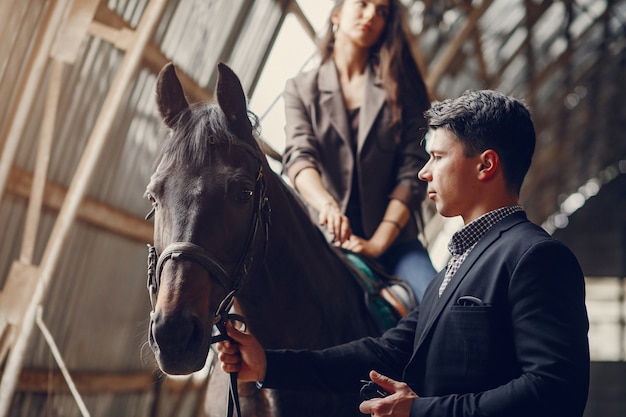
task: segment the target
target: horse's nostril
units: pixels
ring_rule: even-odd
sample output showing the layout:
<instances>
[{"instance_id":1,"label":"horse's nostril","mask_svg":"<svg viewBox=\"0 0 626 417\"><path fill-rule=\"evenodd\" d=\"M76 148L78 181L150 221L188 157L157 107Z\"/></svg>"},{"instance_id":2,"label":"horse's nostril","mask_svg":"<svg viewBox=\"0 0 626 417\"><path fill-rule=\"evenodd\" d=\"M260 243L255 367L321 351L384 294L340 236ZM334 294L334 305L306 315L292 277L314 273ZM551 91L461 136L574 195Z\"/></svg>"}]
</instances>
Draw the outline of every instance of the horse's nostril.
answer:
<instances>
[{"instance_id":1,"label":"horse's nostril","mask_svg":"<svg viewBox=\"0 0 626 417\"><path fill-rule=\"evenodd\" d=\"M202 325L198 317L188 312L180 312L168 315L160 314L155 314L152 318L152 324L150 334L150 341L157 345L159 349L162 353L177 351L194 351L201 347L204 337Z\"/></svg>"},{"instance_id":2,"label":"horse's nostril","mask_svg":"<svg viewBox=\"0 0 626 417\"><path fill-rule=\"evenodd\" d=\"M192 327L191 336L190 336L188 345L189 349L194 349L198 347L202 344L204 337L204 333L202 325L200 321L197 317L192 317L191 321Z\"/></svg>"}]
</instances>

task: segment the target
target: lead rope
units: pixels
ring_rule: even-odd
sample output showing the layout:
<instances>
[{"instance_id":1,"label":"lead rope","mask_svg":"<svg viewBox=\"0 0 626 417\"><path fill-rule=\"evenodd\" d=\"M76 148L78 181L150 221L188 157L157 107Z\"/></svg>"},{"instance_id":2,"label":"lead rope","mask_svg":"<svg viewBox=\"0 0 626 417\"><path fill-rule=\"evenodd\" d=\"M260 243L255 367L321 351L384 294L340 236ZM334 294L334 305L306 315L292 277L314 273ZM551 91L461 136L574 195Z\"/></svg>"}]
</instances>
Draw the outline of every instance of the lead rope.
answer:
<instances>
[{"instance_id":1,"label":"lead rope","mask_svg":"<svg viewBox=\"0 0 626 417\"><path fill-rule=\"evenodd\" d=\"M234 417L233 411L236 410L237 416L242 417L238 393L237 382L238 372L233 372L229 374L230 378L229 382L227 410L227 417ZM216 324L220 334L212 338L212 343L214 343L226 340L233 342L231 338L227 335L226 328L226 320L236 319L239 320L244 320L241 316L234 314L228 314L226 317Z\"/></svg>"},{"instance_id":2,"label":"lead rope","mask_svg":"<svg viewBox=\"0 0 626 417\"><path fill-rule=\"evenodd\" d=\"M238 393L237 382L238 372L232 372L230 374L227 410L227 417L234 417L233 411L236 410L238 417L242 417ZM220 334L213 337L211 343L215 343L226 340L236 343L227 335L226 326L226 320L235 320L239 321L245 325L245 322L243 317L237 314L226 314L216 325L220 333Z\"/></svg>"},{"instance_id":3,"label":"lead rope","mask_svg":"<svg viewBox=\"0 0 626 417\"><path fill-rule=\"evenodd\" d=\"M232 307L235 291L233 291L225 297L220 306L216 315L216 320L215 325L220 333L211 338L211 344L227 340L233 343L236 343L228 336L226 328L227 319L228 320L241 322L245 330L246 323L244 317L238 314L226 312ZM238 392L237 383L238 371L230 373L227 408L227 417L234 417L234 410L236 412L237 417L242 417Z\"/></svg>"}]
</instances>

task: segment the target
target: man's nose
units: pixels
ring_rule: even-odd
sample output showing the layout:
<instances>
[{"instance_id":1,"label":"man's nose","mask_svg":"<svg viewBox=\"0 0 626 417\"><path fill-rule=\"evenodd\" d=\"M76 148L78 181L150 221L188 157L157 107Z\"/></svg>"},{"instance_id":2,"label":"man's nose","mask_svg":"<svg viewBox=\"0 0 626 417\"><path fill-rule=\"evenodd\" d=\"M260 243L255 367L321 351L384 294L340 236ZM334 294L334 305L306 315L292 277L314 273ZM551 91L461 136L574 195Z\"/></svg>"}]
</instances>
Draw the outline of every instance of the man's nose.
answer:
<instances>
[{"instance_id":1,"label":"man's nose","mask_svg":"<svg viewBox=\"0 0 626 417\"><path fill-rule=\"evenodd\" d=\"M423 181L429 181L431 177L428 172L427 168L428 162L417 174L418 179L422 180Z\"/></svg>"}]
</instances>

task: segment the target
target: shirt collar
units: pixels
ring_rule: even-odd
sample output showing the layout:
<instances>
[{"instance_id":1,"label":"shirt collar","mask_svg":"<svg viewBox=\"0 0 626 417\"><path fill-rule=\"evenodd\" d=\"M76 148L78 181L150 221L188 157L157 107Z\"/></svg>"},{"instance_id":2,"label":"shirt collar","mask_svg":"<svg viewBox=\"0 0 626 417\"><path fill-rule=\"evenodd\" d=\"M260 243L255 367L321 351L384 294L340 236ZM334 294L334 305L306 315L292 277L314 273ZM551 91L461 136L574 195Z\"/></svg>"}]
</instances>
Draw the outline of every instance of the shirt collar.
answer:
<instances>
[{"instance_id":1,"label":"shirt collar","mask_svg":"<svg viewBox=\"0 0 626 417\"><path fill-rule=\"evenodd\" d=\"M485 235L487 231L504 218L523 209L519 204L503 207L489 212L472 221L454 234L451 239L448 245L448 249L453 256L460 256L471 248Z\"/></svg>"}]
</instances>

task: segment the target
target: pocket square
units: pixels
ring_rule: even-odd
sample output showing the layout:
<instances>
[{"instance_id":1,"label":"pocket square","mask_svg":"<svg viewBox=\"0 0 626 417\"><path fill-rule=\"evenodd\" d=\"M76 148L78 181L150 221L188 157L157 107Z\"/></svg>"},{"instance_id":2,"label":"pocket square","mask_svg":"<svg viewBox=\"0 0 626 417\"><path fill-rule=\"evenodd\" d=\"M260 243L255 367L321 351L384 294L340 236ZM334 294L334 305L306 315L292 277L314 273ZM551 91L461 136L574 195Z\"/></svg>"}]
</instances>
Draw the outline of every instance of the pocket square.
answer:
<instances>
[{"instance_id":1,"label":"pocket square","mask_svg":"<svg viewBox=\"0 0 626 417\"><path fill-rule=\"evenodd\" d=\"M480 299L476 297L467 295L469 296L462 296L457 299L456 304L456 305L463 306L485 306L484 302Z\"/></svg>"}]
</instances>

